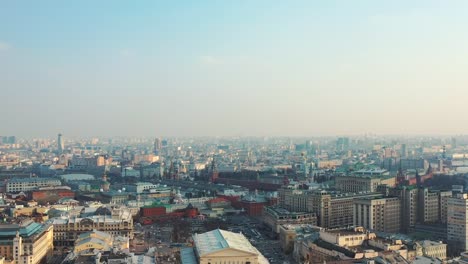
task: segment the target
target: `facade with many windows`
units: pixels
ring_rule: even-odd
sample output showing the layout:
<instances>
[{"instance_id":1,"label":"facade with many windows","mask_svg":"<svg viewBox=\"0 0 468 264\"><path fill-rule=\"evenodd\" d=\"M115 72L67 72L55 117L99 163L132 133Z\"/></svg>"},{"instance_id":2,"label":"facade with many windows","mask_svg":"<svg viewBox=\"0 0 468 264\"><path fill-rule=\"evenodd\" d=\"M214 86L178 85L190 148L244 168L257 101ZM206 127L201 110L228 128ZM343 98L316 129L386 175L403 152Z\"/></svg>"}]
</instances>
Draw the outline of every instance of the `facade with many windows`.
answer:
<instances>
[{"instance_id":1,"label":"facade with many windows","mask_svg":"<svg viewBox=\"0 0 468 264\"><path fill-rule=\"evenodd\" d=\"M400 224L400 200L396 197L389 197L385 198L376 198L358 199L354 200L354 226L360 226L375 231L390 233L396 233L400 232L401 225Z\"/></svg>"},{"instance_id":2,"label":"facade with many windows","mask_svg":"<svg viewBox=\"0 0 468 264\"><path fill-rule=\"evenodd\" d=\"M127 237L131 239L133 238L133 220L131 212L126 209L115 209L111 211L101 210L102 213L97 214L85 217L69 217L57 218L53 220L54 230L54 245L57 247L73 247L75 242L81 234L95 230L105 232L111 235L118 236Z\"/></svg>"},{"instance_id":3,"label":"facade with many windows","mask_svg":"<svg viewBox=\"0 0 468 264\"><path fill-rule=\"evenodd\" d=\"M60 186L62 182L58 179L50 178L13 178L8 181L6 185L6 192L20 192L29 191L37 189L41 187L47 187Z\"/></svg>"},{"instance_id":4,"label":"facade with many windows","mask_svg":"<svg viewBox=\"0 0 468 264\"><path fill-rule=\"evenodd\" d=\"M10 224L4 224L0 225L0 255L4 256L6 261L12 261L16 264L31 264L44 263L47 257L51 255L53 251L53 226L49 224L42 224L34 222L31 220L24 220L23 222Z\"/></svg>"},{"instance_id":5,"label":"facade with many windows","mask_svg":"<svg viewBox=\"0 0 468 264\"><path fill-rule=\"evenodd\" d=\"M330 193L326 191L314 190L316 191L306 190L300 190L288 187L279 189L278 193L279 199L279 207L284 208L290 211L315 213L317 217L317 222L320 227L329 228L347 227L353 225L353 199L379 197L383 195L379 193Z\"/></svg>"},{"instance_id":6,"label":"facade with many windows","mask_svg":"<svg viewBox=\"0 0 468 264\"><path fill-rule=\"evenodd\" d=\"M447 237L450 248L455 251L460 252L468 251L468 194L459 194L455 197L448 198L447 223Z\"/></svg>"}]
</instances>

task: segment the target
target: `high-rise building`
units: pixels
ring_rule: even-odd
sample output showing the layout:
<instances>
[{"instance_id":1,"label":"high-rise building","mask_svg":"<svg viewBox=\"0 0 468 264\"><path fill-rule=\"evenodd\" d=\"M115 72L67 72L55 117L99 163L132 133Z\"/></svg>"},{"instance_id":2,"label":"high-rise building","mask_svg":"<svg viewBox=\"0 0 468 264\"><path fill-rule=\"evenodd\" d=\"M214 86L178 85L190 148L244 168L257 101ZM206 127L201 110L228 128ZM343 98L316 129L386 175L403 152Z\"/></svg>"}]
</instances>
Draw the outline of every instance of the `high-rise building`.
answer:
<instances>
[{"instance_id":1,"label":"high-rise building","mask_svg":"<svg viewBox=\"0 0 468 264\"><path fill-rule=\"evenodd\" d=\"M319 226L326 228L335 228L351 226L353 225L353 200L356 199L370 197L380 197L383 195L379 193L358 193L336 194L331 194L325 191L314 191L300 190L289 188L282 188L278 190L279 206L288 210L298 212L310 212L316 214Z\"/></svg>"},{"instance_id":2,"label":"high-rise building","mask_svg":"<svg viewBox=\"0 0 468 264\"><path fill-rule=\"evenodd\" d=\"M154 148L153 150L154 154L159 154L160 151L162 147L161 139L160 138L156 138L154 142Z\"/></svg>"},{"instance_id":3,"label":"high-rise building","mask_svg":"<svg viewBox=\"0 0 468 264\"><path fill-rule=\"evenodd\" d=\"M354 226L361 226L368 229L381 232L392 233L396 233L400 232L401 225L400 224L400 200L396 197L388 197L386 198L363 198L354 200L354 209L353 213L354 221L353 220Z\"/></svg>"},{"instance_id":4,"label":"high-rise building","mask_svg":"<svg viewBox=\"0 0 468 264\"><path fill-rule=\"evenodd\" d=\"M16 140L17 141L15 136L0 136L0 143L7 144L16 144Z\"/></svg>"},{"instance_id":5,"label":"high-rise building","mask_svg":"<svg viewBox=\"0 0 468 264\"><path fill-rule=\"evenodd\" d=\"M401 144L401 149L400 149L401 151L400 156L405 158L406 157L408 156L408 153L406 144Z\"/></svg>"},{"instance_id":6,"label":"high-rise building","mask_svg":"<svg viewBox=\"0 0 468 264\"><path fill-rule=\"evenodd\" d=\"M439 197L440 192L432 191L427 188L420 188L418 191L418 202L419 206L418 210L418 222L423 223L435 223L439 221L441 213L440 214Z\"/></svg>"},{"instance_id":7,"label":"high-rise building","mask_svg":"<svg viewBox=\"0 0 468 264\"><path fill-rule=\"evenodd\" d=\"M452 191L441 191L439 197L440 215L440 221L442 224L446 224L447 223L448 203L448 199L452 197L453 193Z\"/></svg>"},{"instance_id":8,"label":"high-rise building","mask_svg":"<svg viewBox=\"0 0 468 264\"><path fill-rule=\"evenodd\" d=\"M468 194L464 193L465 194L459 194L455 197L448 198L447 221L447 237L450 248L456 252L461 252L468 251Z\"/></svg>"},{"instance_id":9,"label":"high-rise building","mask_svg":"<svg viewBox=\"0 0 468 264\"><path fill-rule=\"evenodd\" d=\"M418 222L427 224L436 223L446 223L447 213L447 201L452 195L452 191L431 190L427 188L420 188L418 191L418 202L419 206L418 211Z\"/></svg>"},{"instance_id":10,"label":"high-rise building","mask_svg":"<svg viewBox=\"0 0 468 264\"><path fill-rule=\"evenodd\" d=\"M339 151L347 151L349 148L349 138L345 137L341 137L337 139L336 146L336 150Z\"/></svg>"},{"instance_id":11,"label":"high-rise building","mask_svg":"<svg viewBox=\"0 0 468 264\"><path fill-rule=\"evenodd\" d=\"M403 232L408 232L418 224L445 224L447 221L447 216L448 200L452 195L452 191L431 190L427 188L418 188L415 186L401 186L394 188L385 188L385 191L381 189L386 196L397 197L400 199L401 204L400 209L401 221L401 228Z\"/></svg>"},{"instance_id":12,"label":"high-rise building","mask_svg":"<svg viewBox=\"0 0 468 264\"><path fill-rule=\"evenodd\" d=\"M64 149L64 144L62 136L63 135L59 133L58 135L57 142L58 151L59 153L63 153Z\"/></svg>"},{"instance_id":13,"label":"high-rise building","mask_svg":"<svg viewBox=\"0 0 468 264\"><path fill-rule=\"evenodd\" d=\"M402 187L393 188L389 190L389 195L394 196L399 198L401 202L400 211L401 219L400 224L401 222L401 228L403 232L408 232L412 226L413 228L417 222L418 218L418 189L413 186L408 187L404 186Z\"/></svg>"}]
</instances>

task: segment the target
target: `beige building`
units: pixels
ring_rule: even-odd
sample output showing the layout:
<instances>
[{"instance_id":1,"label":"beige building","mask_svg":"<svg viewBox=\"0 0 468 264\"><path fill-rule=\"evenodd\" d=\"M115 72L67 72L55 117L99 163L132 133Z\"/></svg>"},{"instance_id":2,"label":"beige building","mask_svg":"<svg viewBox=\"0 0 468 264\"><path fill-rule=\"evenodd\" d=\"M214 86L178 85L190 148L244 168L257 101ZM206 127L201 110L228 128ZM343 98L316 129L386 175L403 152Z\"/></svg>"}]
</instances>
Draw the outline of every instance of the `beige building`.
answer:
<instances>
[{"instance_id":1,"label":"beige building","mask_svg":"<svg viewBox=\"0 0 468 264\"><path fill-rule=\"evenodd\" d=\"M320 239L332 244L342 247L350 247L361 246L366 240L373 239L377 236L371 232L367 232L363 227L357 227L352 230L345 230L341 229L337 230L320 230Z\"/></svg>"},{"instance_id":2,"label":"beige building","mask_svg":"<svg viewBox=\"0 0 468 264\"><path fill-rule=\"evenodd\" d=\"M311 233L320 231L322 229L316 226L304 224L287 224L279 226L279 238L283 251L288 254L292 252L294 248L295 241L298 236L306 236Z\"/></svg>"},{"instance_id":3,"label":"beige building","mask_svg":"<svg viewBox=\"0 0 468 264\"><path fill-rule=\"evenodd\" d=\"M235 233L218 229L201 234L197 234L193 235L194 247L193 251L190 248L181 250L181 260L182 264L190 264L194 263L205 264L266 264L270 262L253 246L251 244L245 236L239 233Z\"/></svg>"},{"instance_id":4,"label":"beige building","mask_svg":"<svg viewBox=\"0 0 468 264\"><path fill-rule=\"evenodd\" d=\"M354 209L353 213L354 219L354 226L362 226L367 229L381 232L394 233L400 232L401 225L400 224L400 202L399 198L393 197L389 197L385 198L370 198L354 199Z\"/></svg>"},{"instance_id":5,"label":"beige building","mask_svg":"<svg viewBox=\"0 0 468 264\"><path fill-rule=\"evenodd\" d=\"M356 199L370 197L380 197L383 195L379 193L358 193L332 194L325 191L319 191L299 190L289 187L279 189L278 193L279 199L279 207L284 208L291 211L316 213L318 225L325 228L337 228L351 226L353 225L353 200Z\"/></svg>"},{"instance_id":6,"label":"beige building","mask_svg":"<svg viewBox=\"0 0 468 264\"><path fill-rule=\"evenodd\" d=\"M36 223L31 220L26 220L17 224L4 224L0 225L0 255L5 257L5 262L11 262L17 264L31 264L44 263L47 257L51 256L53 249L53 226Z\"/></svg>"},{"instance_id":7,"label":"beige building","mask_svg":"<svg viewBox=\"0 0 468 264\"><path fill-rule=\"evenodd\" d=\"M95 230L105 232L114 236L118 236L127 237L131 239L133 238L133 220L131 212L125 208L120 208L109 211L104 210L96 211L98 214L85 217L65 217L53 219L54 231L54 244L58 247L73 247L80 234L81 234Z\"/></svg>"},{"instance_id":8,"label":"beige building","mask_svg":"<svg viewBox=\"0 0 468 264\"><path fill-rule=\"evenodd\" d=\"M141 155L135 155L133 160L135 164L138 164L144 162L151 163L159 161L159 156L151 154L147 154L145 155L139 154Z\"/></svg>"},{"instance_id":9,"label":"beige building","mask_svg":"<svg viewBox=\"0 0 468 264\"><path fill-rule=\"evenodd\" d=\"M367 241L375 238L375 233L367 232L364 229L359 227L352 230L346 230L342 229L338 230L323 230L319 232L320 239L315 241L309 239L299 240L299 243L295 243L295 247L294 251L295 258L301 261L301 263L321 263L330 261L359 259L366 258L373 258L379 256L377 251L363 248L362 245Z\"/></svg>"},{"instance_id":10,"label":"beige building","mask_svg":"<svg viewBox=\"0 0 468 264\"><path fill-rule=\"evenodd\" d=\"M379 185L386 185L392 187L396 186L396 178L391 176L379 176L357 175L353 175L349 176L335 176L335 185L336 189L345 192L357 193L362 192L376 192Z\"/></svg>"},{"instance_id":11,"label":"beige building","mask_svg":"<svg viewBox=\"0 0 468 264\"><path fill-rule=\"evenodd\" d=\"M97 231L92 231L79 235L77 240L76 240L74 249L74 253L78 255L81 254L88 254L88 252L96 250L103 251L109 251L114 248L121 250L129 249L129 238L127 237L114 236L109 234L105 232Z\"/></svg>"},{"instance_id":12,"label":"beige building","mask_svg":"<svg viewBox=\"0 0 468 264\"><path fill-rule=\"evenodd\" d=\"M445 260L447 257L447 244L442 243L428 240L423 240L425 241L417 242L417 255L419 256L423 256L433 258L437 258L441 260Z\"/></svg>"}]
</instances>

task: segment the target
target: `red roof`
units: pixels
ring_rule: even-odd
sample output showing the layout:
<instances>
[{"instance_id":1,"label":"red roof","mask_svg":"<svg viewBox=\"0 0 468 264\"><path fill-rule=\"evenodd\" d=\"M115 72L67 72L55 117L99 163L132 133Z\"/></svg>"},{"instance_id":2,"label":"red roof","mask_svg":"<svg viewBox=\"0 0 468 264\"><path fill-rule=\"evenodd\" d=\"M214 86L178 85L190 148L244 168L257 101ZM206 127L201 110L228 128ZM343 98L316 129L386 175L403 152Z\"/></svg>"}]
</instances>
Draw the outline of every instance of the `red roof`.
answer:
<instances>
[{"instance_id":1,"label":"red roof","mask_svg":"<svg viewBox=\"0 0 468 264\"><path fill-rule=\"evenodd\" d=\"M226 199L221 197L217 197L207 201L209 203L217 203L230 202Z\"/></svg>"}]
</instances>

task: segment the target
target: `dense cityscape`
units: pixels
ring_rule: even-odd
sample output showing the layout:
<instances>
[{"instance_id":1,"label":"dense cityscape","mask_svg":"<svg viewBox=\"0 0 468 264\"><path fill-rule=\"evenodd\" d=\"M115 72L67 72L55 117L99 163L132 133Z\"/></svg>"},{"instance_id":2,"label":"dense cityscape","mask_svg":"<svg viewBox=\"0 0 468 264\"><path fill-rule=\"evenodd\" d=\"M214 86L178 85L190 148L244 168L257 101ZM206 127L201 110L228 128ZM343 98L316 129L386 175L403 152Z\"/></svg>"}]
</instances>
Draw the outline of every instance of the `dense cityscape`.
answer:
<instances>
[{"instance_id":1,"label":"dense cityscape","mask_svg":"<svg viewBox=\"0 0 468 264\"><path fill-rule=\"evenodd\" d=\"M1 263L292 263L467 263L468 239L468 196L465 192L468 176L468 137L381 137L374 135L350 137L293 138L108 138L71 139L59 133L56 138L32 139L3 136L0 141L1 211Z\"/></svg>"},{"instance_id":2,"label":"dense cityscape","mask_svg":"<svg viewBox=\"0 0 468 264\"><path fill-rule=\"evenodd\" d=\"M287 0L202 0L166 1L156 0L0 1L0 264L413 264L468 264L468 73L468 0L410 0L377 1L373 0Z\"/></svg>"}]
</instances>

